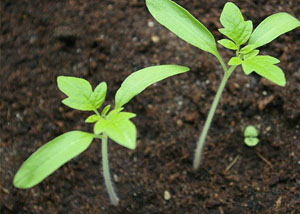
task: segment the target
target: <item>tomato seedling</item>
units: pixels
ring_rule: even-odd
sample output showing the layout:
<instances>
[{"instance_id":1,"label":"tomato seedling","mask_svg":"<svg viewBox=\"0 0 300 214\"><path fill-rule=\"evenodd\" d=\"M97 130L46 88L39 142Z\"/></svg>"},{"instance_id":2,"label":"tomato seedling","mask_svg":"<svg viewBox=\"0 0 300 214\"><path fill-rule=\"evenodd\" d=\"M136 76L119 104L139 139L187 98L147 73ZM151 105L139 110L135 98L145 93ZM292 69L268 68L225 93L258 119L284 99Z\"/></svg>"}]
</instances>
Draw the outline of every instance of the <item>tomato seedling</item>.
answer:
<instances>
[{"instance_id":1,"label":"tomato seedling","mask_svg":"<svg viewBox=\"0 0 300 214\"><path fill-rule=\"evenodd\" d=\"M123 106L127 103L135 96L152 84L171 76L186 72L190 69L184 66L172 65L162 65L158 66L154 66L142 69L133 73L126 78L116 93L115 98L115 108L110 111L110 105L105 106L100 114L98 110L102 105L106 96L107 86L105 82L100 83L94 90L88 81L84 79L74 77L60 76L57 79L58 87L62 92L68 96L62 103L74 109L95 112L84 121L90 123L94 123L94 132L90 133L77 130L65 133L53 139L41 147L30 156L22 165L16 174L13 183L15 187L25 189L33 187L42 181L64 164L87 149L95 138L102 140L102 162L105 185L111 201L112 205L118 205L119 200L113 188L109 170L107 146L109 138L120 145L129 149L134 150L136 146L137 131L135 125L129 120L137 115L133 113L123 111Z\"/></svg>"},{"instance_id":2,"label":"tomato seedling","mask_svg":"<svg viewBox=\"0 0 300 214\"><path fill-rule=\"evenodd\" d=\"M257 145L259 141L258 136L258 132L256 128L254 126L250 125L246 127L244 131L244 143L248 146L252 147Z\"/></svg>"},{"instance_id":3,"label":"tomato seedling","mask_svg":"<svg viewBox=\"0 0 300 214\"><path fill-rule=\"evenodd\" d=\"M258 25L254 31L252 21L245 21L241 12L235 4L230 2L226 3L220 17L220 22L224 28L218 30L229 39L220 39L218 43L226 48L234 51L234 54L227 63L230 67L226 65L217 48L215 38L209 30L186 10L171 0L146 0L146 4L149 11L156 20L179 37L192 45L197 47L202 50L208 52L217 58L223 68L224 74L221 82L207 117L201 134L197 143L193 165L194 169L198 169L200 165L202 153L208 131L224 88L228 79L237 66L241 65L245 74L248 75L254 72L263 77L280 86L285 86L286 80L283 71L276 65L280 60L268 55L259 55L258 48L270 42L279 36L300 26L300 22L288 13L282 12L271 15L266 18Z\"/></svg>"}]
</instances>

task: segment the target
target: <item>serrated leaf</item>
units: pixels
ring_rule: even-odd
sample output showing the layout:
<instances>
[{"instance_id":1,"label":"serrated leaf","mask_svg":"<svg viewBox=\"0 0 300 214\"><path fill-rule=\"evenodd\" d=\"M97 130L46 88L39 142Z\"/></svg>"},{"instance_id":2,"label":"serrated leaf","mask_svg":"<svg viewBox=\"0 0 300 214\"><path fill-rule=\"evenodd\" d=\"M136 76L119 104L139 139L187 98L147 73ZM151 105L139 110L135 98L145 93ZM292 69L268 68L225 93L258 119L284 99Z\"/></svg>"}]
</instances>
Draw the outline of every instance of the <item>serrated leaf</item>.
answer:
<instances>
[{"instance_id":1,"label":"serrated leaf","mask_svg":"<svg viewBox=\"0 0 300 214\"><path fill-rule=\"evenodd\" d=\"M105 131L106 125L107 127L109 122L105 119L103 118L99 118L101 119L96 122L98 123L95 123L94 128L94 132L95 134L99 134Z\"/></svg>"},{"instance_id":2,"label":"serrated leaf","mask_svg":"<svg viewBox=\"0 0 300 214\"><path fill-rule=\"evenodd\" d=\"M262 21L257 27L252 34L249 40L249 44L253 45L254 48L256 48L264 45L270 42L275 39L279 36L296 28L300 26L300 22L295 18L289 14L284 12L280 12L267 17L267 18Z\"/></svg>"},{"instance_id":3,"label":"serrated leaf","mask_svg":"<svg viewBox=\"0 0 300 214\"><path fill-rule=\"evenodd\" d=\"M133 73L126 78L116 93L115 98L115 102L116 108L122 107L123 105L127 103L135 96L140 93L145 89L152 84L171 76L189 71L189 68L183 66L173 65L160 65L158 66L153 66L142 69Z\"/></svg>"},{"instance_id":4,"label":"serrated leaf","mask_svg":"<svg viewBox=\"0 0 300 214\"><path fill-rule=\"evenodd\" d=\"M273 57L266 55L260 55L262 56L257 56L252 58L246 59L243 61L242 66L243 69L246 75L247 75L254 71L255 70L254 67L251 62L252 62L253 58L255 58L256 63L266 64L275 64L279 63L279 60Z\"/></svg>"},{"instance_id":5,"label":"serrated leaf","mask_svg":"<svg viewBox=\"0 0 300 214\"><path fill-rule=\"evenodd\" d=\"M284 73L282 71L278 66L274 65L275 64L279 62L279 60L273 57L269 56L255 56L255 57L243 61L242 63L242 67L245 73L248 74L254 71L261 76L280 86L285 86L286 82Z\"/></svg>"},{"instance_id":6,"label":"serrated leaf","mask_svg":"<svg viewBox=\"0 0 300 214\"><path fill-rule=\"evenodd\" d=\"M107 84L104 82L103 82L99 84L95 89L92 94L90 98L92 103L93 103L94 107L97 109L101 106L105 99L107 90Z\"/></svg>"},{"instance_id":7,"label":"serrated leaf","mask_svg":"<svg viewBox=\"0 0 300 214\"><path fill-rule=\"evenodd\" d=\"M136 137L137 133L135 125L129 120L122 120L115 123L110 123L109 126L106 127L105 132L111 139L120 145L132 150L134 150L136 147Z\"/></svg>"},{"instance_id":8,"label":"serrated leaf","mask_svg":"<svg viewBox=\"0 0 300 214\"><path fill-rule=\"evenodd\" d=\"M62 92L68 96L68 98L64 99L62 102L66 105L70 107L78 110L87 111L93 111L100 107L104 100L105 99L106 89L107 88L106 83L102 83L97 86L94 92L93 93L92 88L89 82L84 79L80 78L63 76L59 76L57 79L58 87Z\"/></svg>"},{"instance_id":9,"label":"serrated leaf","mask_svg":"<svg viewBox=\"0 0 300 214\"><path fill-rule=\"evenodd\" d=\"M267 55L260 55L255 57L255 61L258 63L266 63L273 64L277 64L281 61L280 60L274 57Z\"/></svg>"},{"instance_id":10,"label":"serrated leaf","mask_svg":"<svg viewBox=\"0 0 300 214\"><path fill-rule=\"evenodd\" d=\"M223 34L232 40L239 46L245 43L249 38L251 34L253 27L252 21L246 21L242 22L233 28L222 28L218 30Z\"/></svg>"},{"instance_id":11,"label":"serrated leaf","mask_svg":"<svg viewBox=\"0 0 300 214\"><path fill-rule=\"evenodd\" d=\"M174 2L169 0L146 0L146 4L149 11L156 20L179 37L190 44L210 53L216 56L219 56L214 38L210 31L201 23L195 18L186 10Z\"/></svg>"},{"instance_id":12,"label":"serrated leaf","mask_svg":"<svg viewBox=\"0 0 300 214\"><path fill-rule=\"evenodd\" d=\"M110 117L112 117L120 112L125 108L123 107L120 107L116 108L109 112Z\"/></svg>"},{"instance_id":13,"label":"serrated leaf","mask_svg":"<svg viewBox=\"0 0 300 214\"><path fill-rule=\"evenodd\" d=\"M238 57L233 57L229 60L228 65L240 65L242 62L242 60Z\"/></svg>"},{"instance_id":14,"label":"serrated leaf","mask_svg":"<svg viewBox=\"0 0 300 214\"><path fill-rule=\"evenodd\" d=\"M93 123L97 122L100 118L98 115L94 114L95 115L91 115L87 118L86 118L85 122L88 123Z\"/></svg>"},{"instance_id":15,"label":"serrated leaf","mask_svg":"<svg viewBox=\"0 0 300 214\"><path fill-rule=\"evenodd\" d=\"M244 47L240 50L241 55L242 54L247 54L254 50L254 46L252 45L248 45Z\"/></svg>"},{"instance_id":16,"label":"serrated leaf","mask_svg":"<svg viewBox=\"0 0 300 214\"><path fill-rule=\"evenodd\" d=\"M252 146L256 146L258 144L259 140L259 139L255 137L253 138L245 138L244 141L246 145L252 147Z\"/></svg>"},{"instance_id":17,"label":"serrated leaf","mask_svg":"<svg viewBox=\"0 0 300 214\"><path fill-rule=\"evenodd\" d=\"M256 49L254 50L253 50L245 55L244 54L244 59L250 59L258 55L260 51Z\"/></svg>"},{"instance_id":18,"label":"serrated leaf","mask_svg":"<svg viewBox=\"0 0 300 214\"><path fill-rule=\"evenodd\" d=\"M230 40L226 39L223 39L216 41L223 46L228 49L235 50L239 49L238 48L235 43Z\"/></svg>"},{"instance_id":19,"label":"serrated leaf","mask_svg":"<svg viewBox=\"0 0 300 214\"><path fill-rule=\"evenodd\" d=\"M92 92L92 88L90 84L87 80L81 78L65 76L58 76L57 80L58 86L59 89L65 94L70 97L76 97L85 95L86 96L90 96L90 95Z\"/></svg>"},{"instance_id":20,"label":"serrated leaf","mask_svg":"<svg viewBox=\"0 0 300 214\"><path fill-rule=\"evenodd\" d=\"M218 30L223 34L235 42L237 46L239 46L245 43L249 38L251 34L253 28L252 21L244 21L244 19L239 9L234 3L230 2L227 2L224 7L220 17L220 21L224 28Z\"/></svg>"},{"instance_id":21,"label":"serrated leaf","mask_svg":"<svg viewBox=\"0 0 300 214\"><path fill-rule=\"evenodd\" d=\"M91 104L88 99L91 96L92 92L92 88L89 82L83 79L74 77L59 76L57 79L58 88L65 94L69 97L65 99L62 102L66 105L72 108L80 110L91 110L94 108Z\"/></svg>"},{"instance_id":22,"label":"serrated leaf","mask_svg":"<svg viewBox=\"0 0 300 214\"><path fill-rule=\"evenodd\" d=\"M88 133L80 131L71 131L59 136L52 140L47 143L41 147L28 158L22 165L16 174L13 182L16 187L25 189L33 186L39 183L51 174L65 163L81 153L88 148L91 143L93 139L93 134Z\"/></svg>"},{"instance_id":23,"label":"serrated leaf","mask_svg":"<svg viewBox=\"0 0 300 214\"><path fill-rule=\"evenodd\" d=\"M244 19L240 10L235 4L231 2L227 2L224 6L224 7L221 14L220 19L221 24L225 27L229 27L230 28L234 27L238 25L242 22L244 21Z\"/></svg>"},{"instance_id":24,"label":"serrated leaf","mask_svg":"<svg viewBox=\"0 0 300 214\"><path fill-rule=\"evenodd\" d=\"M107 119L108 120L117 120L115 119L122 120L128 120L134 117L136 117L136 114L135 113L127 112L118 112L116 113L112 111L108 114Z\"/></svg>"},{"instance_id":25,"label":"serrated leaf","mask_svg":"<svg viewBox=\"0 0 300 214\"><path fill-rule=\"evenodd\" d=\"M109 110L111 105L108 105L104 107L101 113L101 116L105 116Z\"/></svg>"},{"instance_id":26,"label":"serrated leaf","mask_svg":"<svg viewBox=\"0 0 300 214\"><path fill-rule=\"evenodd\" d=\"M251 65L252 64L247 61L249 60L244 60L244 62L242 62L242 68L245 74L248 75L254 71L254 67Z\"/></svg>"},{"instance_id":27,"label":"serrated leaf","mask_svg":"<svg viewBox=\"0 0 300 214\"><path fill-rule=\"evenodd\" d=\"M104 132L105 133L114 141L122 146L132 150L136 148L136 128L135 126L129 119L135 116L135 114L127 112L119 112L118 114L114 114L109 117L109 115L108 114L107 120L102 118L95 124L94 129L94 133L97 134Z\"/></svg>"}]
</instances>

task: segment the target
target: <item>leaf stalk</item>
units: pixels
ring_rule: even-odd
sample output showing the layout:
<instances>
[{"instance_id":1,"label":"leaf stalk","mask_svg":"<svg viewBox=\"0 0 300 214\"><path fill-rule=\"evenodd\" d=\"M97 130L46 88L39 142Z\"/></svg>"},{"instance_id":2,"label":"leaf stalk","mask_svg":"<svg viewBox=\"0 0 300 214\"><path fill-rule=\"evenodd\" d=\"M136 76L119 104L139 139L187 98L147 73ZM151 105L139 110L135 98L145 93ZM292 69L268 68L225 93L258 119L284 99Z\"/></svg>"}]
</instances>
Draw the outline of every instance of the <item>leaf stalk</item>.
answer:
<instances>
[{"instance_id":1,"label":"leaf stalk","mask_svg":"<svg viewBox=\"0 0 300 214\"><path fill-rule=\"evenodd\" d=\"M108 142L108 138L106 134L103 134L102 143L102 158L103 172L105 184L111 203L115 206L117 206L119 202L119 197L118 199L117 195L114 190L111 179L109 167L108 154L107 146Z\"/></svg>"},{"instance_id":2,"label":"leaf stalk","mask_svg":"<svg viewBox=\"0 0 300 214\"><path fill-rule=\"evenodd\" d=\"M211 107L209 111L209 113L205 122L204 127L200 136L198 140L197 145L195 152L195 156L193 164L193 168L196 170L198 169L201 163L201 158L203 151L204 146L206 137L212 121L214 115L220 99L223 91L228 80L231 74L235 69L238 66L233 66L226 70L228 71L224 70L224 75L219 87L216 95L214 99Z\"/></svg>"}]
</instances>

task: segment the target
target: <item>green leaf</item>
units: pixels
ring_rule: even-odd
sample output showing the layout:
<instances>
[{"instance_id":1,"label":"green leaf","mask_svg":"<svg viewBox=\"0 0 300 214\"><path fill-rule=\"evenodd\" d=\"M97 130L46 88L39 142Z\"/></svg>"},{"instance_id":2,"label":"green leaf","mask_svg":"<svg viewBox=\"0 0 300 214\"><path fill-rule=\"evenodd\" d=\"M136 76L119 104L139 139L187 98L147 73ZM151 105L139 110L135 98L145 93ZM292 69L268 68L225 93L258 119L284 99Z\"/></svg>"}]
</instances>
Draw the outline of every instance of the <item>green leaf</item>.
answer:
<instances>
[{"instance_id":1,"label":"green leaf","mask_svg":"<svg viewBox=\"0 0 300 214\"><path fill-rule=\"evenodd\" d=\"M223 46L228 49L235 50L239 49L238 48L235 43L230 40L226 39L223 39L216 41Z\"/></svg>"},{"instance_id":2,"label":"green leaf","mask_svg":"<svg viewBox=\"0 0 300 214\"><path fill-rule=\"evenodd\" d=\"M39 183L61 166L65 163L81 153L88 148L91 143L93 139L93 134L88 133L80 131L71 131L57 137L41 147L28 158L22 165L16 174L14 178L13 184L18 188L22 188L24 189L29 188Z\"/></svg>"},{"instance_id":3,"label":"green leaf","mask_svg":"<svg viewBox=\"0 0 300 214\"><path fill-rule=\"evenodd\" d=\"M103 102L105 98L107 88L106 83L102 83L97 86L94 92L93 93L92 88L89 82L84 79L80 78L63 76L59 76L57 79L58 87L62 92L68 96L68 98L64 99L62 102L66 105L70 107L78 110L87 111L93 111L100 107Z\"/></svg>"},{"instance_id":4,"label":"green leaf","mask_svg":"<svg viewBox=\"0 0 300 214\"><path fill-rule=\"evenodd\" d=\"M254 71L261 76L280 86L285 86L286 82L284 73L282 71L278 66L274 65L275 64L279 62L279 60L273 57L269 56L256 56L252 58L245 60L242 62L242 66L244 71L247 75L253 71Z\"/></svg>"},{"instance_id":5,"label":"green leaf","mask_svg":"<svg viewBox=\"0 0 300 214\"><path fill-rule=\"evenodd\" d=\"M97 122L100 118L98 115L94 114L95 115L91 115L84 121L87 123L93 123Z\"/></svg>"},{"instance_id":6,"label":"green leaf","mask_svg":"<svg viewBox=\"0 0 300 214\"><path fill-rule=\"evenodd\" d=\"M97 134L104 132L105 133L114 141L120 145L132 150L136 149L136 128L134 124L129 120L130 118L135 117L135 114L127 112L120 112L116 114L109 114L107 118L107 120L102 118L95 124L94 129L94 133Z\"/></svg>"},{"instance_id":7,"label":"green leaf","mask_svg":"<svg viewBox=\"0 0 300 214\"><path fill-rule=\"evenodd\" d=\"M244 21L244 19L239 9L234 3L230 2L227 2L224 7L220 17L220 21L224 28L218 30L223 34L235 42L237 46L239 46L245 43L249 38L251 34L253 27L252 21Z\"/></svg>"},{"instance_id":8,"label":"green leaf","mask_svg":"<svg viewBox=\"0 0 300 214\"><path fill-rule=\"evenodd\" d=\"M270 42L275 39L279 36L300 26L300 22L295 18L289 14L287 13L281 12L272 15L263 20L257 27L254 31L249 40L249 44L253 45L254 48L256 48L264 45Z\"/></svg>"},{"instance_id":9,"label":"green leaf","mask_svg":"<svg viewBox=\"0 0 300 214\"><path fill-rule=\"evenodd\" d=\"M240 65L242 62L242 60L238 57L233 57L229 60L228 65Z\"/></svg>"},{"instance_id":10,"label":"green leaf","mask_svg":"<svg viewBox=\"0 0 300 214\"><path fill-rule=\"evenodd\" d=\"M83 79L74 77L59 76L57 79L58 87L62 92L68 96L68 98L64 99L62 102L69 107L81 110L92 110L93 108L90 101L87 99L91 96L92 92L92 88L89 82Z\"/></svg>"},{"instance_id":11,"label":"green leaf","mask_svg":"<svg viewBox=\"0 0 300 214\"><path fill-rule=\"evenodd\" d=\"M118 107L120 108L116 108L109 112L109 116L112 117L120 112L125 108L123 107Z\"/></svg>"},{"instance_id":12,"label":"green leaf","mask_svg":"<svg viewBox=\"0 0 300 214\"><path fill-rule=\"evenodd\" d=\"M241 55L242 54L247 54L251 52L253 49L254 51L254 46L252 45L248 45L244 47L240 50Z\"/></svg>"},{"instance_id":13,"label":"green leaf","mask_svg":"<svg viewBox=\"0 0 300 214\"><path fill-rule=\"evenodd\" d=\"M190 44L210 53L216 56L219 56L214 38L210 31L201 23L186 10L174 2L169 0L146 0L146 4L149 11L156 20L179 37Z\"/></svg>"},{"instance_id":14,"label":"green leaf","mask_svg":"<svg viewBox=\"0 0 300 214\"><path fill-rule=\"evenodd\" d=\"M104 107L101 113L101 116L105 116L109 110L111 105L108 105Z\"/></svg>"},{"instance_id":15,"label":"green leaf","mask_svg":"<svg viewBox=\"0 0 300 214\"><path fill-rule=\"evenodd\" d=\"M256 49L254 50L253 50L245 55L244 54L244 59L250 59L258 55L260 51Z\"/></svg>"},{"instance_id":16,"label":"green leaf","mask_svg":"<svg viewBox=\"0 0 300 214\"><path fill-rule=\"evenodd\" d=\"M244 137L256 137L258 136L258 132L256 128L254 126L250 125L249 126L248 125L244 131Z\"/></svg>"},{"instance_id":17,"label":"green leaf","mask_svg":"<svg viewBox=\"0 0 300 214\"><path fill-rule=\"evenodd\" d=\"M231 28L236 26L240 24L240 23L244 21L244 19L240 10L235 4L231 2L227 2L224 7L221 14L220 19L221 24L225 27Z\"/></svg>"},{"instance_id":18,"label":"green leaf","mask_svg":"<svg viewBox=\"0 0 300 214\"><path fill-rule=\"evenodd\" d=\"M173 65L161 65L157 66L153 66L142 69L133 73L126 78L119 89L116 93L115 98L115 102L116 108L122 107L122 106L128 102L135 96L140 93L145 89L152 84L171 76L189 71L189 68L183 66Z\"/></svg>"},{"instance_id":19,"label":"green leaf","mask_svg":"<svg viewBox=\"0 0 300 214\"><path fill-rule=\"evenodd\" d=\"M108 120L128 120L134 117L136 117L136 114L129 112L118 112L116 113L112 111L108 114L107 119Z\"/></svg>"},{"instance_id":20,"label":"green leaf","mask_svg":"<svg viewBox=\"0 0 300 214\"><path fill-rule=\"evenodd\" d=\"M246 22L242 22L237 26L236 26L233 28L224 28L218 29L222 34L226 36L232 40L239 46L245 43L249 38L251 34L253 28L252 21L244 21Z\"/></svg>"},{"instance_id":21,"label":"green leaf","mask_svg":"<svg viewBox=\"0 0 300 214\"><path fill-rule=\"evenodd\" d=\"M90 98L91 101L96 109L97 109L101 106L105 99L107 88L107 86L105 82L103 82L99 84L95 89Z\"/></svg>"},{"instance_id":22,"label":"green leaf","mask_svg":"<svg viewBox=\"0 0 300 214\"><path fill-rule=\"evenodd\" d=\"M246 145L252 147L252 146L256 146L258 144L259 140L259 139L255 137L253 138L245 138L244 141Z\"/></svg>"}]
</instances>

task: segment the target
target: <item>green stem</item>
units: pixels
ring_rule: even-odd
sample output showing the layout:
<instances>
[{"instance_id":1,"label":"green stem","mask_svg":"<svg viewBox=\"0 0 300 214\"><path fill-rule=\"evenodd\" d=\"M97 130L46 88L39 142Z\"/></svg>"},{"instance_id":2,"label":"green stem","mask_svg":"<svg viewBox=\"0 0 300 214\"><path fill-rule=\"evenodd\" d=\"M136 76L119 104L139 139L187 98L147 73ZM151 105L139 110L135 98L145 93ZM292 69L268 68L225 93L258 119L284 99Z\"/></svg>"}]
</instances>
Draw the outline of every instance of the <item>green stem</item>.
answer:
<instances>
[{"instance_id":1,"label":"green stem","mask_svg":"<svg viewBox=\"0 0 300 214\"><path fill-rule=\"evenodd\" d=\"M219 55L216 56L216 57L220 63L225 73L229 72L228 71L226 64L224 62L223 58Z\"/></svg>"},{"instance_id":2,"label":"green stem","mask_svg":"<svg viewBox=\"0 0 300 214\"><path fill-rule=\"evenodd\" d=\"M201 158L205 142L206 137L212 121L214 115L218 104L227 81L231 74L234 70L237 67L235 66L231 66L228 71L224 70L224 75L219 87L216 95L212 104L211 108L210 108L208 116L205 122L204 127L197 143L197 147L195 152L195 156L193 164L193 166L195 170L199 168L201 162Z\"/></svg>"},{"instance_id":3,"label":"green stem","mask_svg":"<svg viewBox=\"0 0 300 214\"><path fill-rule=\"evenodd\" d=\"M108 138L106 134L103 134L102 143L102 156L103 172L105 184L107 191L109 195L110 200L113 205L117 206L119 202L119 200L113 188L111 179L110 175L108 157L107 144Z\"/></svg>"}]
</instances>

